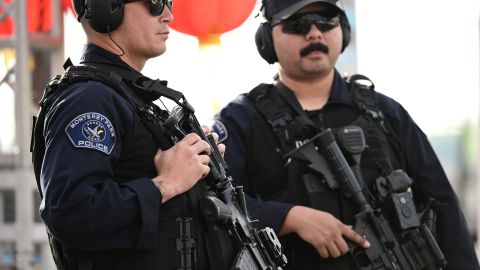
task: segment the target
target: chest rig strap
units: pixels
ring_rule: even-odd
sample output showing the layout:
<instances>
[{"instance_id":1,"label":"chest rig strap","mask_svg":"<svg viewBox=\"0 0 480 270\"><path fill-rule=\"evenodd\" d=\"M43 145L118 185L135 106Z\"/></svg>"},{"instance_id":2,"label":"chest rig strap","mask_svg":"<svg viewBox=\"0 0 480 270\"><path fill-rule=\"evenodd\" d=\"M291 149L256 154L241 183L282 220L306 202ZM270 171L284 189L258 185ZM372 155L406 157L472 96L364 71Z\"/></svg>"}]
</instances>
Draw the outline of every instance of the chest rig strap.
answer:
<instances>
[{"instance_id":1,"label":"chest rig strap","mask_svg":"<svg viewBox=\"0 0 480 270\"><path fill-rule=\"evenodd\" d=\"M281 133L281 137L285 138L287 142L290 142L291 140L290 134L287 128L287 125L290 124L293 118L290 112L290 108L285 103L281 101L279 96L271 93L271 85L265 84L261 84L256 87L248 94L251 99L255 101L256 108L261 111L276 134Z\"/></svg>"},{"instance_id":2,"label":"chest rig strap","mask_svg":"<svg viewBox=\"0 0 480 270\"><path fill-rule=\"evenodd\" d=\"M295 148L296 148L295 141L296 139L308 137L307 133L313 135L317 129L314 123L308 117L292 93L288 91L283 84L279 83L275 85L265 84L260 84L248 93L248 97L254 102L256 108L261 112L279 140L281 148L282 156Z\"/></svg>"},{"instance_id":3,"label":"chest rig strap","mask_svg":"<svg viewBox=\"0 0 480 270\"><path fill-rule=\"evenodd\" d=\"M357 108L363 113L378 123L379 123L385 133L388 134L390 133L385 124L385 118L382 112L379 107L374 85L372 81L367 77L360 74L356 74L346 79L348 86L349 84L352 100Z\"/></svg>"},{"instance_id":4,"label":"chest rig strap","mask_svg":"<svg viewBox=\"0 0 480 270\"><path fill-rule=\"evenodd\" d=\"M378 124L385 134L387 139L394 150L402 168L406 168L406 161L403 155L401 155L401 141L398 134L390 121L382 112L379 105L377 96L373 82L367 77L361 74L357 74L350 77L345 78L350 90L352 100L358 110Z\"/></svg>"}]
</instances>

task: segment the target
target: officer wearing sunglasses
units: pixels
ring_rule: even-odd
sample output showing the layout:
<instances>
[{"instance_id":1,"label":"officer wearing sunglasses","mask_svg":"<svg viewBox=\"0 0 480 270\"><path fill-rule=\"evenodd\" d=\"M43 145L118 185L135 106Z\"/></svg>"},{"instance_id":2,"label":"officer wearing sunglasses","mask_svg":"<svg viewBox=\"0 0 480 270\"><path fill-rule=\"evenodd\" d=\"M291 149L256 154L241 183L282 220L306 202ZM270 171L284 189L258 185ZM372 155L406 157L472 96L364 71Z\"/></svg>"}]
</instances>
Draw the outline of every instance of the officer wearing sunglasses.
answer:
<instances>
[{"instance_id":1,"label":"officer wearing sunglasses","mask_svg":"<svg viewBox=\"0 0 480 270\"><path fill-rule=\"evenodd\" d=\"M225 156L230 172L238 185L242 185L249 194L247 201L252 218L259 220L261 226L273 227L279 235L289 263L289 269L304 270L320 270L359 269L349 254L349 245L368 251L370 244L353 229L354 215L359 212L343 192L327 185L322 175L307 168L309 162L291 158L287 154L297 149L316 134L329 128L335 131L352 124L360 126L365 134L368 147L361 154L362 174L370 193L376 179L395 169L403 169L414 180L413 193L416 202L426 202L430 198L441 201L446 207L434 207L437 214L437 240L447 262L447 269L479 269L474 247L456 196L427 138L401 105L392 99L378 92L370 99L371 103L366 105L354 98L345 80L335 66L340 55L348 45L350 38L350 27L342 2L338 0L263 0L262 13L265 20L254 35L259 55L270 64L278 63L278 74L272 83L259 85L248 93L241 95L218 113L213 128L227 148ZM365 269L388 269L368 266L364 264Z\"/></svg>"},{"instance_id":2,"label":"officer wearing sunglasses","mask_svg":"<svg viewBox=\"0 0 480 270\"><path fill-rule=\"evenodd\" d=\"M170 31L168 26L172 21L172 0L73 0L74 9L87 37L87 41L80 64L73 67L71 62L66 61L67 72L53 80L46 89L42 104L43 118L38 117L35 127L34 167L42 200L40 214L47 227L53 256L58 269L73 270L153 270L197 269L202 270L223 270L222 265L232 265L235 254L225 248L230 238L225 228L218 228L209 234L217 237L208 237L199 208L199 199L206 195L205 181L200 181L209 173L210 145L193 132L174 144L162 125L169 111L152 103L160 97L146 90L145 85L166 85L166 81L152 80L140 74L146 61L164 54ZM219 151L223 153L225 146L218 144Z\"/></svg>"}]
</instances>

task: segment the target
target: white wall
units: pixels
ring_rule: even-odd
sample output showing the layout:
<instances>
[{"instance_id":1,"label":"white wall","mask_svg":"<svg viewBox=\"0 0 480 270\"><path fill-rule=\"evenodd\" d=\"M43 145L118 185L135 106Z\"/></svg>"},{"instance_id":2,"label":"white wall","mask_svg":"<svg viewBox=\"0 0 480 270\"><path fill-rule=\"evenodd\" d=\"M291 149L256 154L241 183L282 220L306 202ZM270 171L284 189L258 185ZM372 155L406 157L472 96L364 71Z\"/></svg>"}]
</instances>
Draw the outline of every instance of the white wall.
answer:
<instances>
[{"instance_id":1,"label":"white wall","mask_svg":"<svg viewBox=\"0 0 480 270\"><path fill-rule=\"evenodd\" d=\"M479 5L480 1L464 0L451 1L441 0L406 0L400 1L368 0L366 1L357 1L357 18L358 34L357 39L359 72L368 74L380 90L401 102L428 135L442 132L452 132L464 121L476 122L479 108Z\"/></svg>"}]
</instances>

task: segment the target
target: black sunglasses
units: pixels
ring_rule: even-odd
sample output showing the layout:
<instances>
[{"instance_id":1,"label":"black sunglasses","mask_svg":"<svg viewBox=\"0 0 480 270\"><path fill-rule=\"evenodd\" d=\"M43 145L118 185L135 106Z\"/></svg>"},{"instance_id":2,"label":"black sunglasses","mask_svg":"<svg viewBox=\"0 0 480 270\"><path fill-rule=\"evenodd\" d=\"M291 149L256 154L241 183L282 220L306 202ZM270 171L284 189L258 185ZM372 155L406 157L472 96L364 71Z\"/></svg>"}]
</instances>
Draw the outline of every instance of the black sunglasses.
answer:
<instances>
[{"instance_id":1,"label":"black sunglasses","mask_svg":"<svg viewBox=\"0 0 480 270\"><path fill-rule=\"evenodd\" d=\"M160 16L163 12L165 5L170 11L171 12L172 10L173 0L145 0L149 3L150 9L150 13L154 16ZM128 3L143 1L146 1L144 0L125 0L125 4Z\"/></svg>"},{"instance_id":2,"label":"black sunglasses","mask_svg":"<svg viewBox=\"0 0 480 270\"><path fill-rule=\"evenodd\" d=\"M337 13L335 16L316 13L307 13L305 14L301 14L295 15L281 22L282 26L282 33L292 34L305 35L310 31L312 23L322 32L326 32L340 25L340 19Z\"/></svg>"}]
</instances>

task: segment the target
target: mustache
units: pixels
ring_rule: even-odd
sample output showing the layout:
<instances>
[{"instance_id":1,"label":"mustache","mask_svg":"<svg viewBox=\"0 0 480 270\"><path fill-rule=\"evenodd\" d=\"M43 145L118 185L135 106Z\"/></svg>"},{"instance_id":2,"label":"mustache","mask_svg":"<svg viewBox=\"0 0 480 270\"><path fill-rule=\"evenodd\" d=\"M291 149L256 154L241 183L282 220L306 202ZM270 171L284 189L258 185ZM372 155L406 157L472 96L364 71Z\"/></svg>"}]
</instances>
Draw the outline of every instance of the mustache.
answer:
<instances>
[{"instance_id":1,"label":"mustache","mask_svg":"<svg viewBox=\"0 0 480 270\"><path fill-rule=\"evenodd\" d=\"M316 51L320 51L326 54L328 54L329 50L328 46L322 43L311 43L300 51L300 55L303 57L310 53L311 52Z\"/></svg>"}]
</instances>

